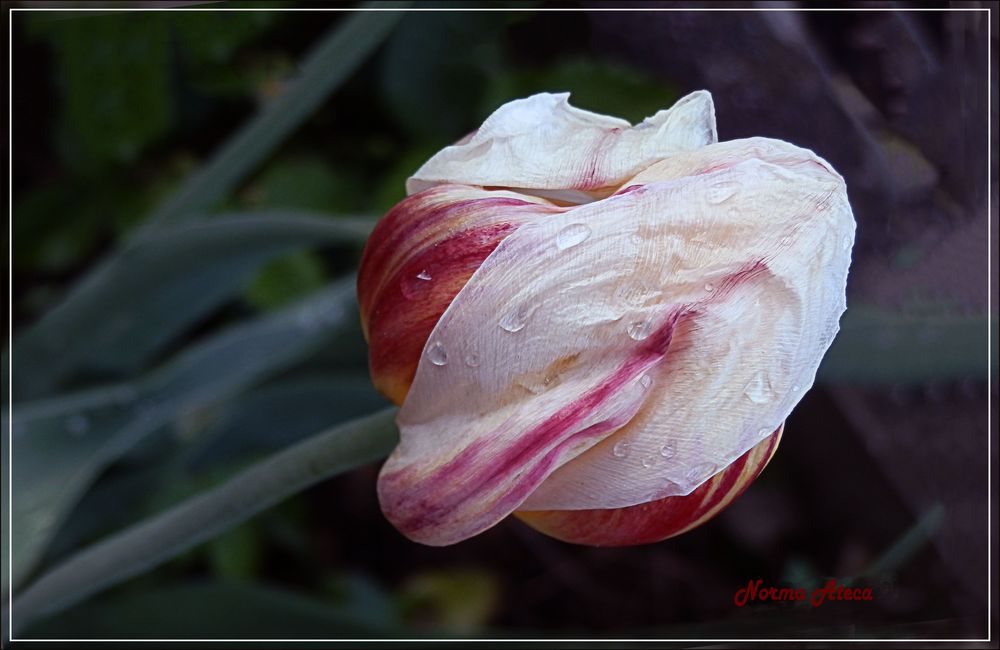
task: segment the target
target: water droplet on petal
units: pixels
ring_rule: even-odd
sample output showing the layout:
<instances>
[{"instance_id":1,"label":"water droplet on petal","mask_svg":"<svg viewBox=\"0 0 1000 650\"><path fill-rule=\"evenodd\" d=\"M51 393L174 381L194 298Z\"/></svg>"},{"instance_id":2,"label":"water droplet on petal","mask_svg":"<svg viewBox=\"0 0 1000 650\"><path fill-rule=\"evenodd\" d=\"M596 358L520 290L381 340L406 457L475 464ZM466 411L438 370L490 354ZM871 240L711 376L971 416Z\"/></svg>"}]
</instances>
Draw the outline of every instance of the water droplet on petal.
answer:
<instances>
[{"instance_id":1,"label":"water droplet on petal","mask_svg":"<svg viewBox=\"0 0 1000 650\"><path fill-rule=\"evenodd\" d=\"M796 392L800 391L801 387L799 384L794 384L792 387L792 391L795 392Z\"/></svg>"},{"instance_id":2,"label":"water droplet on petal","mask_svg":"<svg viewBox=\"0 0 1000 650\"><path fill-rule=\"evenodd\" d=\"M652 382L652 378L648 375L643 375L639 381L640 385L644 388L647 389L651 386Z\"/></svg>"},{"instance_id":3,"label":"water droplet on petal","mask_svg":"<svg viewBox=\"0 0 1000 650\"><path fill-rule=\"evenodd\" d=\"M637 341L645 340L652 332L652 324L647 321L636 321L631 323L626 327L626 331L629 337Z\"/></svg>"},{"instance_id":4,"label":"water droplet on petal","mask_svg":"<svg viewBox=\"0 0 1000 650\"><path fill-rule=\"evenodd\" d=\"M704 286L705 292L709 292L713 291L715 287L712 283L706 283Z\"/></svg>"},{"instance_id":5,"label":"water droplet on petal","mask_svg":"<svg viewBox=\"0 0 1000 650\"><path fill-rule=\"evenodd\" d=\"M676 454L676 444L672 441L668 441L661 446L659 452L661 456L668 459L673 458Z\"/></svg>"},{"instance_id":6,"label":"water droplet on petal","mask_svg":"<svg viewBox=\"0 0 1000 650\"><path fill-rule=\"evenodd\" d=\"M619 458L623 458L628 455L630 450L631 444L628 440L623 440L616 442L612 449L612 456Z\"/></svg>"},{"instance_id":7,"label":"water droplet on petal","mask_svg":"<svg viewBox=\"0 0 1000 650\"><path fill-rule=\"evenodd\" d=\"M556 236L556 245L560 250L564 250L580 244L590 236L592 230L587 225L578 223L569 225L562 229Z\"/></svg>"},{"instance_id":8,"label":"water droplet on petal","mask_svg":"<svg viewBox=\"0 0 1000 650\"><path fill-rule=\"evenodd\" d=\"M772 431L767 428L761 427L758 431L758 436L762 438L766 436Z\"/></svg>"},{"instance_id":9,"label":"water droplet on petal","mask_svg":"<svg viewBox=\"0 0 1000 650\"><path fill-rule=\"evenodd\" d=\"M648 455L641 460L641 463L643 467L648 469L653 467L657 461L656 457L652 455Z\"/></svg>"},{"instance_id":10,"label":"water droplet on petal","mask_svg":"<svg viewBox=\"0 0 1000 650\"><path fill-rule=\"evenodd\" d=\"M431 274L424 268L416 275L405 277L400 281L400 291L407 300L413 301L422 299L430 286L429 282L432 278Z\"/></svg>"},{"instance_id":11,"label":"water droplet on petal","mask_svg":"<svg viewBox=\"0 0 1000 650\"><path fill-rule=\"evenodd\" d=\"M477 354L467 354L464 359L465 364L470 367L478 367L480 364L480 360Z\"/></svg>"},{"instance_id":12,"label":"water droplet on petal","mask_svg":"<svg viewBox=\"0 0 1000 650\"><path fill-rule=\"evenodd\" d=\"M439 341L431 344L427 349L428 358L435 366L444 366L447 362L447 353L443 344Z\"/></svg>"},{"instance_id":13,"label":"water droplet on petal","mask_svg":"<svg viewBox=\"0 0 1000 650\"><path fill-rule=\"evenodd\" d=\"M532 304L524 304L508 313L500 320L499 325L504 330L512 333L517 332L524 328L535 308Z\"/></svg>"},{"instance_id":14,"label":"water droplet on petal","mask_svg":"<svg viewBox=\"0 0 1000 650\"><path fill-rule=\"evenodd\" d=\"M66 423L67 430L74 436L83 436L89 429L90 424L88 419L85 415L77 414L69 418Z\"/></svg>"},{"instance_id":15,"label":"water droplet on petal","mask_svg":"<svg viewBox=\"0 0 1000 650\"><path fill-rule=\"evenodd\" d=\"M736 194L740 187L740 183L733 181L719 181L711 186L707 192L707 201L711 204L722 204Z\"/></svg>"},{"instance_id":16,"label":"water droplet on petal","mask_svg":"<svg viewBox=\"0 0 1000 650\"><path fill-rule=\"evenodd\" d=\"M772 397L772 391L770 381L766 374L762 371L757 371L744 389L744 394L749 400L755 404L765 404L771 401Z\"/></svg>"}]
</instances>

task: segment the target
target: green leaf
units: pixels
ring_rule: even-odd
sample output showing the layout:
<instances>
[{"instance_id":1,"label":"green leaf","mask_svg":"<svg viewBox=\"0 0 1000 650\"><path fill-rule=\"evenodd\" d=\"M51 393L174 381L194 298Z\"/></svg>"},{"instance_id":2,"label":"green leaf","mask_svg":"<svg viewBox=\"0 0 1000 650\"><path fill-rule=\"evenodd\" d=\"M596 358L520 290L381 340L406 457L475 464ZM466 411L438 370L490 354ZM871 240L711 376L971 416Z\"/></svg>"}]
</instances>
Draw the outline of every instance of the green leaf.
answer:
<instances>
[{"instance_id":1,"label":"green leaf","mask_svg":"<svg viewBox=\"0 0 1000 650\"><path fill-rule=\"evenodd\" d=\"M276 314L234 327L189 348L162 367L136 383L15 406L13 410L13 452L17 461L13 467L13 572L11 578L15 585L29 572L70 509L102 469L146 437L183 412L230 396L299 360L332 338L336 329L354 318L354 280L351 276L324 291Z\"/></svg>"},{"instance_id":2,"label":"green leaf","mask_svg":"<svg viewBox=\"0 0 1000 650\"><path fill-rule=\"evenodd\" d=\"M280 254L296 248L363 241L373 222L364 219L330 218L307 214L254 213L221 217L206 223L187 224L137 241L101 264L61 303L15 341L12 359L17 380L14 401L47 393L73 372L88 366L119 372L136 370L172 338L242 289L259 266Z\"/></svg>"},{"instance_id":3,"label":"green leaf","mask_svg":"<svg viewBox=\"0 0 1000 650\"><path fill-rule=\"evenodd\" d=\"M298 75L280 95L266 104L258 115L240 129L201 169L191 176L171 198L156 209L144 226L146 233L158 230L169 224L194 220L225 197L275 149L296 128L315 111L326 98L357 69L389 33L401 16L401 12L385 11L358 11L350 14L317 44L300 67Z\"/></svg>"},{"instance_id":4,"label":"green leaf","mask_svg":"<svg viewBox=\"0 0 1000 650\"><path fill-rule=\"evenodd\" d=\"M119 466L113 475L103 477L87 492L59 530L43 560L47 562L63 557L84 543L176 503L218 483L256 458L297 442L315 432L388 406L388 402L373 389L367 374L336 375L296 374L284 376L240 394L196 411L197 417L183 417L182 421L201 421L194 429L176 425L178 430L167 448L154 450L156 463L137 461L126 468Z\"/></svg>"},{"instance_id":5,"label":"green leaf","mask_svg":"<svg viewBox=\"0 0 1000 650\"><path fill-rule=\"evenodd\" d=\"M399 439L393 423L395 409L387 409L370 416L343 424L284 450L256 464L212 490L208 491L77 553L43 575L14 599L12 616L15 628L24 627L37 618L57 612L116 583L148 570L194 546L211 539L293 494L330 477L384 457Z\"/></svg>"},{"instance_id":6,"label":"green leaf","mask_svg":"<svg viewBox=\"0 0 1000 650\"><path fill-rule=\"evenodd\" d=\"M914 383L995 376L997 371L997 358L987 359L987 337L997 338L997 324L984 316L972 316L938 311L926 312L898 313L878 308L859 306L849 308L841 320L841 330L819 368L818 377L821 381L876 384L881 383Z\"/></svg>"},{"instance_id":7,"label":"green leaf","mask_svg":"<svg viewBox=\"0 0 1000 650\"><path fill-rule=\"evenodd\" d=\"M343 167L335 168L320 157L298 155L279 158L269 165L250 182L245 192L241 192L241 200L248 207L258 209L262 208L295 209L320 212L347 213L359 210L364 204L364 177L356 171Z\"/></svg>"},{"instance_id":8,"label":"green leaf","mask_svg":"<svg viewBox=\"0 0 1000 650\"><path fill-rule=\"evenodd\" d=\"M375 391L367 374L350 375L311 375L277 380L249 391L228 402L220 418L197 437L203 445L188 449L186 467L188 471L195 471L252 454L268 453L279 447L294 443L317 430L388 406L387 401Z\"/></svg>"},{"instance_id":9,"label":"green leaf","mask_svg":"<svg viewBox=\"0 0 1000 650\"><path fill-rule=\"evenodd\" d=\"M27 638L278 638L295 639L405 636L396 614L365 607L367 603L346 599L335 602L320 600L275 587L215 582L163 586L149 591L136 591L74 608L57 617L34 626L28 631Z\"/></svg>"}]
</instances>

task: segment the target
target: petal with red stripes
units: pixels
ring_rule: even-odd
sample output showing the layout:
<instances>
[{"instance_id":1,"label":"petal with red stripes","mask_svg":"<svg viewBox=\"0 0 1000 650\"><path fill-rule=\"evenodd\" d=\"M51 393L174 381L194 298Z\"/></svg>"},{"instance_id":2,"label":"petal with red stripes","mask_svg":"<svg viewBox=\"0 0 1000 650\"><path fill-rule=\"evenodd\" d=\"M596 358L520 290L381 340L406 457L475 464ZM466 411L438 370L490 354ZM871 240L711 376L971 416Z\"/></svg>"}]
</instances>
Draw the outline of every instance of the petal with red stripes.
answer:
<instances>
[{"instance_id":1,"label":"petal with red stripes","mask_svg":"<svg viewBox=\"0 0 1000 650\"><path fill-rule=\"evenodd\" d=\"M710 146L677 157L694 157L677 168L701 169L695 175L647 181L645 186L529 221L504 238L460 291L429 335L399 419L402 441L383 468L378 488L385 515L410 538L429 544L449 544L483 531L514 510L618 508L691 492L756 445L786 417L808 385L838 325L847 267L841 237L853 239L853 223L840 177L809 152L771 140L767 150L782 160L780 165L758 158L750 141ZM714 148L724 164L712 166Z\"/></svg>"}]
</instances>

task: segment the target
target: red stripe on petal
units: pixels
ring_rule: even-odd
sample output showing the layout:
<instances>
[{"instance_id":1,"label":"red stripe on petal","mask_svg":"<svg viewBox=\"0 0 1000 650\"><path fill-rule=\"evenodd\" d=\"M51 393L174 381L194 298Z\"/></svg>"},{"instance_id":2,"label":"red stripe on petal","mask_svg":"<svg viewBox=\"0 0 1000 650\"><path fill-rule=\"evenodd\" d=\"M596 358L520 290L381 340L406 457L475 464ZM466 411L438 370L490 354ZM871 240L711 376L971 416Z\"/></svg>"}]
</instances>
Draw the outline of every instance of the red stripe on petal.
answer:
<instances>
[{"instance_id":1,"label":"red stripe on petal","mask_svg":"<svg viewBox=\"0 0 1000 650\"><path fill-rule=\"evenodd\" d=\"M412 464L395 471L384 471L379 480L379 493L384 513L400 531L416 541L437 545L453 543L472 536L493 525L520 505L549 474L570 457L582 453L584 444L596 442L628 422L641 405L641 396L636 396L631 408L618 409L615 416L587 425L583 424L618 399L623 388L665 357L683 314L680 310L671 313L659 328L637 347L622 365L595 387L576 400L564 406L535 426L521 433L512 434L510 420L491 432L484 432L451 459L431 469Z\"/></svg>"},{"instance_id":2,"label":"red stripe on petal","mask_svg":"<svg viewBox=\"0 0 1000 650\"><path fill-rule=\"evenodd\" d=\"M507 197L490 196L482 190L441 186L407 197L381 220L369 240L362 258L358 281L358 292L363 328L370 345L369 352L370 370L376 387L395 403L402 403L412 382L421 353L432 330L441 316L472 275L503 239L531 218L558 208Z\"/></svg>"},{"instance_id":3,"label":"red stripe on petal","mask_svg":"<svg viewBox=\"0 0 1000 650\"><path fill-rule=\"evenodd\" d=\"M783 432L783 426L688 495L669 497L625 508L545 511L520 511L515 514L523 521L541 532L566 542L596 546L626 546L657 542L686 532L713 518L740 495L759 475L772 457ZM711 499L704 498L711 493Z\"/></svg>"}]
</instances>

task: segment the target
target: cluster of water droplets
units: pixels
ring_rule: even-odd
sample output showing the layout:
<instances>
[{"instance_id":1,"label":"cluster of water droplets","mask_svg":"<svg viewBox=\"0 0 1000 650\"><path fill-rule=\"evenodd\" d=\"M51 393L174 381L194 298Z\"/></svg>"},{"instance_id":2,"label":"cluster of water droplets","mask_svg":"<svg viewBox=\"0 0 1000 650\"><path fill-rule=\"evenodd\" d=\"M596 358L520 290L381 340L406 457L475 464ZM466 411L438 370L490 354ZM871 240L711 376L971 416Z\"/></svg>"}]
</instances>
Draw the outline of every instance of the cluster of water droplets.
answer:
<instances>
[{"instance_id":1,"label":"cluster of water droplets","mask_svg":"<svg viewBox=\"0 0 1000 650\"><path fill-rule=\"evenodd\" d=\"M434 341L426 347L425 351L428 359L433 365L441 367L447 365L449 358L447 350L444 344L440 341ZM465 365L471 368L475 368L479 366L481 362L479 355L473 352L465 354L462 360Z\"/></svg>"}]
</instances>

